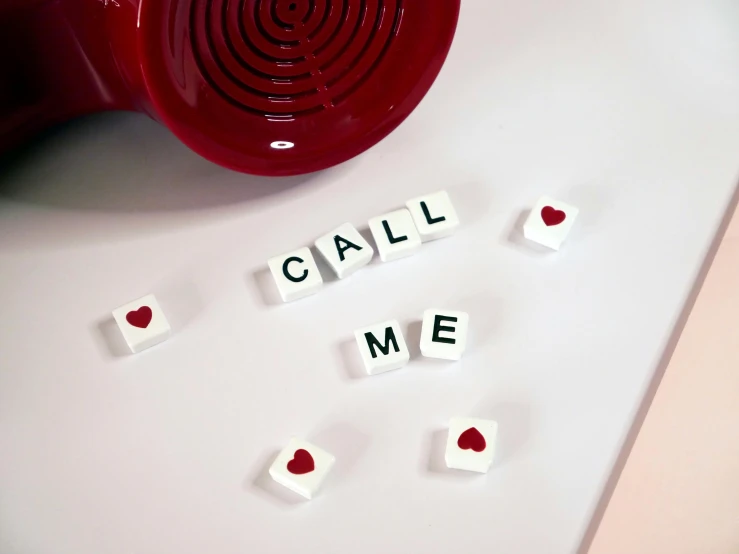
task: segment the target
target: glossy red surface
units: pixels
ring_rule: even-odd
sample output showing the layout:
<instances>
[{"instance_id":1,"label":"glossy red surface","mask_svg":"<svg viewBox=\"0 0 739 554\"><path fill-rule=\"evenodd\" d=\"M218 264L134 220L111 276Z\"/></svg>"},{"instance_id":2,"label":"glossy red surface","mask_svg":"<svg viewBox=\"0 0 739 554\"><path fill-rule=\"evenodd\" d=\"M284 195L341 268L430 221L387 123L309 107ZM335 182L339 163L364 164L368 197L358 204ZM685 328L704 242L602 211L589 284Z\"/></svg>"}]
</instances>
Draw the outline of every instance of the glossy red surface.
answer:
<instances>
[{"instance_id":1,"label":"glossy red surface","mask_svg":"<svg viewBox=\"0 0 739 554\"><path fill-rule=\"evenodd\" d=\"M135 327L142 328L147 328L152 319L153 313L150 307L146 306L143 306L138 309L127 313L126 319L129 324Z\"/></svg>"},{"instance_id":2,"label":"glossy red surface","mask_svg":"<svg viewBox=\"0 0 739 554\"><path fill-rule=\"evenodd\" d=\"M441 69L454 35L460 0L198 0L0 0L0 151L22 142L46 126L87 113L115 109L143 111L168 126L190 148L218 164L252 174L287 175L319 170L347 160L378 142L400 124L420 102Z\"/></svg>"},{"instance_id":3,"label":"glossy red surface","mask_svg":"<svg viewBox=\"0 0 739 554\"><path fill-rule=\"evenodd\" d=\"M542 219L547 226L555 226L563 222L566 218L566 214L564 211L558 210L550 206L544 206L541 211L541 215Z\"/></svg>"},{"instance_id":4,"label":"glossy red surface","mask_svg":"<svg viewBox=\"0 0 739 554\"><path fill-rule=\"evenodd\" d=\"M459 448L464 450L471 449L476 452L481 452L485 450L486 446L486 442L484 437L474 426L464 431L459 437L457 443Z\"/></svg>"},{"instance_id":5,"label":"glossy red surface","mask_svg":"<svg viewBox=\"0 0 739 554\"><path fill-rule=\"evenodd\" d=\"M287 467L288 471L298 475L312 472L315 468L314 460L311 454L307 450L299 449L295 451L293 459L288 462Z\"/></svg>"}]
</instances>

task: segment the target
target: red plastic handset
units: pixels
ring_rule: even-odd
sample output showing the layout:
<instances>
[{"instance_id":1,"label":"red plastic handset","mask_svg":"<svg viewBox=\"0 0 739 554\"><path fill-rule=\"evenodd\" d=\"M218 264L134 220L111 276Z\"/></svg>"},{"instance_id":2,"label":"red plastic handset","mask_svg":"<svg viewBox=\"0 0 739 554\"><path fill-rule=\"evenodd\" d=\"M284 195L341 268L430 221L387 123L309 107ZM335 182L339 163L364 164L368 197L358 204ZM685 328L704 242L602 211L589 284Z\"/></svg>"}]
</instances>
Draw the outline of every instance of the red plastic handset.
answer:
<instances>
[{"instance_id":1,"label":"red plastic handset","mask_svg":"<svg viewBox=\"0 0 739 554\"><path fill-rule=\"evenodd\" d=\"M452 41L459 12L458 0L0 0L0 152L14 147L50 125L85 114L108 110L134 110L144 112L169 127L188 147L220 165L250 173L268 175L289 175L319 170L347 160L375 144L402 122L419 103L439 73Z\"/></svg>"}]
</instances>

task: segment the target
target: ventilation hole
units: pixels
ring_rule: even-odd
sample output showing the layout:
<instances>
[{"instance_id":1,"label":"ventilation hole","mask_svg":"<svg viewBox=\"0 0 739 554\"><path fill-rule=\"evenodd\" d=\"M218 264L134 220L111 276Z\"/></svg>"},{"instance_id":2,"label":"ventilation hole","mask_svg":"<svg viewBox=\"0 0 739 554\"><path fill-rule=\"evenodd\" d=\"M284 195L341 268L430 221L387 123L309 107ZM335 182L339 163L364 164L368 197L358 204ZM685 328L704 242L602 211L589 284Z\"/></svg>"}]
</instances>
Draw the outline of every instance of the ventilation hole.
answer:
<instances>
[{"instance_id":1,"label":"ventilation hole","mask_svg":"<svg viewBox=\"0 0 739 554\"><path fill-rule=\"evenodd\" d=\"M377 5L376 17L367 17L367 0L312 0L304 22L286 27L276 16L277 0L190 0L191 46L202 76L225 101L248 112L259 114L290 114L290 118L332 108L353 94L374 73L396 36L403 8L403 0L373 0ZM286 5L287 11L298 11L300 3L295 1ZM362 46L346 51L357 40L362 40ZM378 34L379 26L384 30Z\"/></svg>"}]
</instances>

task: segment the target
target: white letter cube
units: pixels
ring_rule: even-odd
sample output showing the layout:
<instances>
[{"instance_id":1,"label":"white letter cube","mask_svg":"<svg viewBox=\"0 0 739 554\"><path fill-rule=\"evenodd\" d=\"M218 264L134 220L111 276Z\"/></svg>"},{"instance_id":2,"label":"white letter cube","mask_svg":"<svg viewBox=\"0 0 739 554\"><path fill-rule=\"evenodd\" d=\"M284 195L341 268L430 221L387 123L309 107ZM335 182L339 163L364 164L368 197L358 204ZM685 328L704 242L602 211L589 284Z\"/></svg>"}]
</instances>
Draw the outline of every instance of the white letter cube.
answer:
<instances>
[{"instance_id":1,"label":"white letter cube","mask_svg":"<svg viewBox=\"0 0 739 554\"><path fill-rule=\"evenodd\" d=\"M482 419L455 417L450 422L445 457L446 463L449 468L485 473L489 470L494 458L496 436L498 427L495 421Z\"/></svg>"},{"instance_id":2,"label":"white letter cube","mask_svg":"<svg viewBox=\"0 0 739 554\"><path fill-rule=\"evenodd\" d=\"M316 494L335 462L335 457L327 452L305 441L292 438L286 447L282 450L273 463L269 470L271 477L278 483L307 499L311 499Z\"/></svg>"},{"instance_id":3,"label":"white letter cube","mask_svg":"<svg viewBox=\"0 0 739 554\"><path fill-rule=\"evenodd\" d=\"M369 220L369 227L377 246L380 257L383 262L393 261L413 254L421 248L421 240L409 210L401 209Z\"/></svg>"},{"instance_id":4,"label":"white letter cube","mask_svg":"<svg viewBox=\"0 0 739 554\"><path fill-rule=\"evenodd\" d=\"M309 248L305 247L295 251L268 259L268 265L272 274L283 301L288 302L314 294L321 288L323 281L311 252Z\"/></svg>"},{"instance_id":5,"label":"white letter cube","mask_svg":"<svg viewBox=\"0 0 739 554\"><path fill-rule=\"evenodd\" d=\"M399 323L395 319L386 322L366 327L355 331L355 336L362 360L369 375L373 375L397 369L407 364L410 358L410 354L404 339Z\"/></svg>"},{"instance_id":6,"label":"white letter cube","mask_svg":"<svg viewBox=\"0 0 739 554\"><path fill-rule=\"evenodd\" d=\"M548 197L541 197L531 211L524 225L524 236L528 239L555 250L559 249L569 233L580 211L575 207Z\"/></svg>"},{"instance_id":7,"label":"white letter cube","mask_svg":"<svg viewBox=\"0 0 739 554\"><path fill-rule=\"evenodd\" d=\"M369 263L374 255L374 250L351 223L345 223L331 232L319 238L315 243L317 249L339 278L343 279Z\"/></svg>"},{"instance_id":8,"label":"white letter cube","mask_svg":"<svg viewBox=\"0 0 739 554\"><path fill-rule=\"evenodd\" d=\"M170 335L170 326L154 295L150 294L114 310L112 314L126 342L132 353L137 353L165 341Z\"/></svg>"},{"instance_id":9,"label":"white letter cube","mask_svg":"<svg viewBox=\"0 0 739 554\"><path fill-rule=\"evenodd\" d=\"M420 348L423 356L448 360L460 360L466 347L468 332L469 317L467 313L459 311L429 309L424 312L420 344Z\"/></svg>"},{"instance_id":10,"label":"white letter cube","mask_svg":"<svg viewBox=\"0 0 739 554\"><path fill-rule=\"evenodd\" d=\"M453 234L459 225L459 219L446 191L442 191L409 200L406 204L413 218L422 242L438 239Z\"/></svg>"}]
</instances>

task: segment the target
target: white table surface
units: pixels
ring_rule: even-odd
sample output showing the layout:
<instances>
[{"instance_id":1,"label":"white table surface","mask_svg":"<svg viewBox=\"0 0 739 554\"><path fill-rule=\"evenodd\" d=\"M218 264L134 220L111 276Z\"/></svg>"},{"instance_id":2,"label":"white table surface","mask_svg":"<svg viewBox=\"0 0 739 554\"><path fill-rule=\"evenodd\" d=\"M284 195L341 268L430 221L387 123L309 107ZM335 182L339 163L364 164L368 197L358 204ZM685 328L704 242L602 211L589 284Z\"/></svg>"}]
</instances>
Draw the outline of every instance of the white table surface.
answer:
<instances>
[{"instance_id":1,"label":"white table surface","mask_svg":"<svg viewBox=\"0 0 739 554\"><path fill-rule=\"evenodd\" d=\"M0 553L11 554L451 553L556 554L576 552L620 446L739 178L739 8L735 0L464 0L457 38L441 76L418 110L392 135L361 157L321 174L280 180L248 177L219 168L189 152L159 125L132 113L98 116L61 128L0 170ZM290 304L276 306L266 258L304 245L346 220L361 226L371 217L398 207L411 197L447 187L463 222L456 236L425 245L417 256L383 265L377 261L345 282L328 281L319 295ZM405 337L415 343L422 310L436 305L470 312L472 343L464 359L456 365L414 358L405 369L365 378L356 366L352 333L357 327L396 317L410 328ZM271 482L266 468L291 435L303 437L333 453L338 461L320 496L307 503ZM497 463L486 477L445 470L442 452L448 418L459 415L495 418L500 425ZM171 340L138 356L122 356L110 328L109 311L148 292L155 292L175 329ZM548 255L528 247L519 235L525 210L543 193L573 204L582 212L562 252Z\"/></svg>"}]
</instances>

